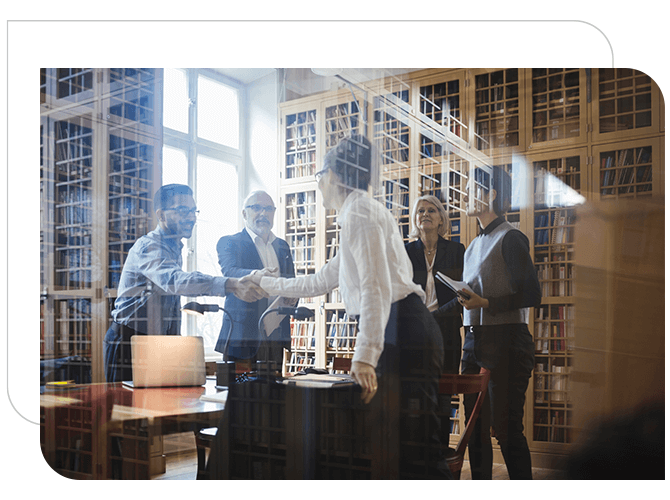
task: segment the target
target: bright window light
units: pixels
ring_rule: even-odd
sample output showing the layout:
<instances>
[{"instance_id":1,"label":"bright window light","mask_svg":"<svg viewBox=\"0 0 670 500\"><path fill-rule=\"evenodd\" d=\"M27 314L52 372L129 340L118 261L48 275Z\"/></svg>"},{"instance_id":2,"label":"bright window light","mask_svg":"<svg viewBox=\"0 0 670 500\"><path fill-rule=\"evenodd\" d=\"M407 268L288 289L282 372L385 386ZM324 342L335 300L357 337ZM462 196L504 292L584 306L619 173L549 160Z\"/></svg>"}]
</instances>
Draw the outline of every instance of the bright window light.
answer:
<instances>
[{"instance_id":1,"label":"bright window light","mask_svg":"<svg viewBox=\"0 0 670 500\"><path fill-rule=\"evenodd\" d=\"M238 232L238 177L236 169L233 165L204 156L198 156L197 163L196 202L199 212L196 233L197 271L216 276L221 275L216 248L216 244L222 236ZM197 335L203 337L206 348L214 346L218 338L222 324L223 314L207 314L197 319ZM198 297L198 302L224 306L224 298L208 297Z\"/></svg>"},{"instance_id":2,"label":"bright window light","mask_svg":"<svg viewBox=\"0 0 670 500\"><path fill-rule=\"evenodd\" d=\"M198 90L197 125L198 137L233 148L239 148L239 107L237 90L200 75L198 79Z\"/></svg>"},{"instance_id":3,"label":"bright window light","mask_svg":"<svg viewBox=\"0 0 670 500\"><path fill-rule=\"evenodd\" d=\"M162 177L162 185L177 183L178 184L188 184L188 165L185 151L175 148L167 146L163 146Z\"/></svg>"},{"instance_id":4,"label":"bright window light","mask_svg":"<svg viewBox=\"0 0 670 500\"><path fill-rule=\"evenodd\" d=\"M178 131L184 133L188 132L189 99L188 84L188 74L183 70L167 68L164 71L164 95L163 124L164 126Z\"/></svg>"}]
</instances>

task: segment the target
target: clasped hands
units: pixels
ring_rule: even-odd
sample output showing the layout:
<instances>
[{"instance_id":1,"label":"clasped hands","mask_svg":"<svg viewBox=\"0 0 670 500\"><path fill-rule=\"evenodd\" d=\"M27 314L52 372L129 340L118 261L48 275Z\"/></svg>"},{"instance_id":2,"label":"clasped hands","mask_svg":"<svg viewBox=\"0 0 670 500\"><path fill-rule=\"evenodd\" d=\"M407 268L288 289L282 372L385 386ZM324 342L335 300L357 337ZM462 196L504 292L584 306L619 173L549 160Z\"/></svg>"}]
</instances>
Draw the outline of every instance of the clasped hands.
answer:
<instances>
[{"instance_id":1,"label":"clasped hands","mask_svg":"<svg viewBox=\"0 0 670 500\"><path fill-rule=\"evenodd\" d=\"M255 301L261 298L267 298L268 294L260 286L261 279L264 277L278 277L279 273L277 268L263 268L265 269L255 271L239 279L230 278L229 281L234 280L231 289L234 294L242 300L249 302ZM363 362L359 362L353 361L350 372L352 377L362 388L361 398L364 404L368 404L377 392L378 384L375 368L371 365Z\"/></svg>"},{"instance_id":2,"label":"clasped hands","mask_svg":"<svg viewBox=\"0 0 670 500\"><path fill-rule=\"evenodd\" d=\"M263 298L268 298L269 294L260 287L260 281L262 277L267 276L278 277L279 273L277 268L264 268L266 269L256 270L241 278L228 278L227 285L227 289L240 299L246 302L254 302Z\"/></svg>"}]
</instances>

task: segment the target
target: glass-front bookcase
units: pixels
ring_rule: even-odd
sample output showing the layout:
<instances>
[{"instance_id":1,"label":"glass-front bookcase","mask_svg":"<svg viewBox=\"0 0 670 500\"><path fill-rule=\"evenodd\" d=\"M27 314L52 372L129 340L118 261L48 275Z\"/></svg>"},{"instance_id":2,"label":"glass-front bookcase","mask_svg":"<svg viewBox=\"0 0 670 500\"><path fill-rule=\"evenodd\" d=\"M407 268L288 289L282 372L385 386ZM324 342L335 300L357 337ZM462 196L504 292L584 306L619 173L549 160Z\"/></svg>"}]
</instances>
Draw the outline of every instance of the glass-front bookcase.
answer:
<instances>
[{"instance_id":1,"label":"glass-front bookcase","mask_svg":"<svg viewBox=\"0 0 670 500\"><path fill-rule=\"evenodd\" d=\"M358 125L368 133L380 155L379 178L372 194L396 217L400 234L408 241L411 205L418 196L432 193L444 203L451 220L450 238L467 245L477 236L476 222L465 216L464 197L468 178L478 165L499 165L513 178L512 206L505 218L529 238L530 250L542 291L542 305L531 310L529 327L536 345L536 360L527 395L525 426L536 466L554 467L576 436L570 385L576 335L575 301L575 248L576 208L585 203L627 198L643 199L663 194L663 102L657 85L646 75L634 70L574 68L427 69L366 81L356 80L355 95L365 97L362 108L352 107L352 90L331 82L331 89L282 103L282 118L315 109L316 137L316 164L333 143L333 136ZM316 312L315 364L326 368L333 357L353 355L352 324L335 292L312 304ZM325 211L317 217L316 242L317 269L335 255L340 240L336 214ZM356 116L355 110L367 108L369 120ZM454 429L462 428L462 417L456 412ZM292 182L288 175L279 181L286 190ZM345 78L361 71L342 70ZM317 189L317 214L322 212Z\"/></svg>"},{"instance_id":2,"label":"glass-front bookcase","mask_svg":"<svg viewBox=\"0 0 670 500\"><path fill-rule=\"evenodd\" d=\"M125 258L134 241L154 227L152 197L160 172L161 129L160 125L162 70L137 68L45 68L40 71L41 120L40 125L41 253L41 320L40 345L42 382L64 378L85 382L103 382L102 339L109 323L109 313Z\"/></svg>"}]
</instances>

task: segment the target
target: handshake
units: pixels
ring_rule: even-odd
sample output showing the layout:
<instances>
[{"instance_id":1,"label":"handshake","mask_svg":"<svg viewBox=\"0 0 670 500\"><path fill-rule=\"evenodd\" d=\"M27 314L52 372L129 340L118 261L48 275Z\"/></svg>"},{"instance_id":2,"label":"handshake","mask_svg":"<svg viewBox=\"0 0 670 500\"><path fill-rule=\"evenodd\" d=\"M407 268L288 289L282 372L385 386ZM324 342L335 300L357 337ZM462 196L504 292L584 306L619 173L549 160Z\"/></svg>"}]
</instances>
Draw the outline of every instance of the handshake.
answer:
<instances>
[{"instance_id":1,"label":"handshake","mask_svg":"<svg viewBox=\"0 0 670 500\"><path fill-rule=\"evenodd\" d=\"M254 302L263 298L268 298L269 294L260 287L260 281L262 277L279 277L279 272L277 268L265 268L261 270L256 270L241 278L228 278L226 285L226 291L231 292L240 299L246 302Z\"/></svg>"}]
</instances>

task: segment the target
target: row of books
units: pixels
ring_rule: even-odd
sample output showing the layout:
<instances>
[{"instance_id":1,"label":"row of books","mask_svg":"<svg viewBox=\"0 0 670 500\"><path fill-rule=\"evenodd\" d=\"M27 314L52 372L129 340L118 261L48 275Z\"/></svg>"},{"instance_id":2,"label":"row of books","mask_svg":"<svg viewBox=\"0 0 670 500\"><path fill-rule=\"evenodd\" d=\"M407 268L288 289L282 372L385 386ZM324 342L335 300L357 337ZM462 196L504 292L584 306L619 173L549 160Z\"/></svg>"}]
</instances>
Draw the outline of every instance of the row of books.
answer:
<instances>
[{"instance_id":1,"label":"row of books","mask_svg":"<svg viewBox=\"0 0 670 500\"><path fill-rule=\"evenodd\" d=\"M621 169L601 170L600 179L600 183L602 190L602 194L613 194L613 189L606 189L613 186L618 187L618 193L630 193L635 192L635 184L649 184L652 180L652 170L651 165L637 167L626 167Z\"/></svg>"},{"instance_id":2,"label":"row of books","mask_svg":"<svg viewBox=\"0 0 670 500\"><path fill-rule=\"evenodd\" d=\"M310 265L314 265L316 253L315 242L315 236L310 234L299 234L295 235L288 234L287 239L291 250L294 263L298 266Z\"/></svg>"},{"instance_id":3,"label":"row of books","mask_svg":"<svg viewBox=\"0 0 670 500\"><path fill-rule=\"evenodd\" d=\"M570 413L562 410L536 410L534 417L534 431L533 433L535 441L567 443L571 442L570 430L569 426L570 424L567 420Z\"/></svg>"},{"instance_id":4,"label":"row of books","mask_svg":"<svg viewBox=\"0 0 670 500\"><path fill-rule=\"evenodd\" d=\"M534 239L535 245L557 245L573 242L573 233L575 216L571 211L567 210L553 210L536 214L534 221Z\"/></svg>"},{"instance_id":5,"label":"row of books","mask_svg":"<svg viewBox=\"0 0 670 500\"><path fill-rule=\"evenodd\" d=\"M55 283L57 288L62 290L85 289L90 288L93 281L92 278L91 268L81 270L77 269L56 269Z\"/></svg>"},{"instance_id":6,"label":"row of books","mask_svg":"<svg viewBox=\"0 0 670 500\"><path fill-rule=\"evenodd\" d=\"M546 404L550 402L558 402L563 403L567 401L568 383L568 369L564 366L551 365L549 368L546 363L538 362L535 366L534 380L535 384L535 404Z\"/></svg>"},{"instance_id":7,"label":"row of books","mask_svg":"<svg viewBox=\"0 0 670 500\"><path fill-rule=\"evenodd\" d=\"M291 373L295 373L308 367L314 367L316 363L315 362L315 356L311 355L307 355L295 352L291 352L290 358L286 366L287 371Z\"/></svg>"},{"instance_id":8,"label":"row of books","mask_svg":"<svg viewBox=\"0 0 670 500\"><path fill-rule=\"evenodd\" d=\"M538 280L540 284L542 296L546 297L573 296L574 266L570 263L563 261L556 260L549 264L545 256L542 264L536 264ZM554 254L554 258L559 257Z\"/></svg>"},{"instance_id":9,"label":"row of books","mask_svg":"<svg viewBox=\"0 0 670 500\"><path fill-rule=\"evenodd\" d=\"M536 308L535 329L536 353L548 354L551 352L558 352L562 353L573 350L574 346L574 306L566 305L567 306L543 306Z\"/></svg>"},{"instance_id":10,"label":"row of books","mask_svg":"<svg viewBox=\"0 0 670 500\"><path fill-rule=\"evenodd\" d=\"M286 200L287 229L294 230L297 228L310 228L315 226L316 222L316 192L312 190L287 195Z\"/></svg>"},{"instance_id":11,"label":"row of books","mask_svg":"<svg viewBox=\"0 0 670 500\"><path fill-rule=\"evenodd\" d=\"M639 165L649 163L651 158L651 147L641 147L639 148L634 148L608 152L601 155L601 169L607 169L619 166Z\"/></svg>"},{"instance_id":12,"label":"row of books","mask_svg":"<svg viewBox=\"0 0 670 500\"><path fill-rule=\"evenodd\" d=\"M314 126L310 126L308 130L303 127L299 127L295 129L287 129L287 134L285 142L287 152L291 152L299 150L311 149L316 147L316 138ZM293 130L293 132L289 131Z\"/></svg>"},{"instance_id":13,"label":"row of books","mask_svg":"<svg viewBox=\"0 0 670 500\"><path fill-rule=\"evenodd\" d=\"M384 191L383 198L386 208L395 213L399 211L403 215L409 215L409 179L401 179L397 181L387 180L383 180Z\"/></svg>"},{"instance_id":14,"label":"row of books","mask_svg":"<svg viewBox=\"0 0 670 500\"><path fill-rule=\"evenodd\" d=\"M357 324L349 319L346 313L338 312L333 312L331 315L329 324L330 326L327 337L327 348L337 350L341 349L348 350L354 350L357 330Z\"/></svg>"},{"instance_id":15,"label":"row of books","mask_svg":"<svg viewBox=\"0 0 670 500\"><path fill-rule=\"evenodd\" d=\"M359 119L357 115L358 114L354 114L350 116L340 116L327 119L325 123L325 130L327 134L330 134L343 132L348 133L358 128L359 124Z\"/></svg>"},{"instance_id":16,"label":"row of books","mask_svg":"<svg viewBox=\"0 0 670 500\"><path fill-rule=\"evenodd\" d=\"M70 268L74 269L89 268L92 266L92 259L91 257L92 251L90 247L68 247L66 248L59 248L55 259L56 267L59 268Z\"/></svg>"},{"instance_id":17,"label":"row of books","mask_svg":"<svg viewBox=\"0 0 670 500\"><path fill-rule=\"evenodd\" d=\"M315 123L317 116L316 110L309 110L307 111L300 112L286 116L286 124L287 128L308 123Z\"/></svg>"},{"instance_id":18,"label":"row of books","mask_svg":"<svg viewBox=\"0 0 670 500\"><path fill-rule=\"evenodd\" d=\"M316 150L305 150L307 151L287 152L286 155L285 169L292 175L287 175L287 178L299 177L312 175L315 173L316 155Z\"/></svg>"},{"instance_id":19,"label":"row of books","mask_svg":"<svg viewBox=\"0 0 670 500\"><path fill-rule=\"evenodd\" d=\"M301 321L291 320L291 344L292 350L297 349L313 349L316 347L315 332L315 325L314 321Z\"/></svg>"}]
</instances>

